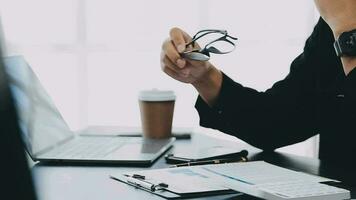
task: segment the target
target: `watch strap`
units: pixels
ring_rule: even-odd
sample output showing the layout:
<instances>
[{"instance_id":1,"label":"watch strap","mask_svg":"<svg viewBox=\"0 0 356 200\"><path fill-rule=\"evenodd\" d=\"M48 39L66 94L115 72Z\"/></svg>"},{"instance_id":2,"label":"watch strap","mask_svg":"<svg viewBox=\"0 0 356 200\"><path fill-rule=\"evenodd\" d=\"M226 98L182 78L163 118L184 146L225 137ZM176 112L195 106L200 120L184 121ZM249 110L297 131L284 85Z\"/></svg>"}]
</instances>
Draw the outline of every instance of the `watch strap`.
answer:
<instances>
[{"instance_id":1,"label":"watch strap","mask_svg":"<svg viewBox=\"0 0 356 200\"><path fill-rule=\"evenodd\" d=\"M334 48L337 56L339 57L343 56L343 53L340 45L339 40L336 40L334 43Z\"/></svg>"}]
</instances>

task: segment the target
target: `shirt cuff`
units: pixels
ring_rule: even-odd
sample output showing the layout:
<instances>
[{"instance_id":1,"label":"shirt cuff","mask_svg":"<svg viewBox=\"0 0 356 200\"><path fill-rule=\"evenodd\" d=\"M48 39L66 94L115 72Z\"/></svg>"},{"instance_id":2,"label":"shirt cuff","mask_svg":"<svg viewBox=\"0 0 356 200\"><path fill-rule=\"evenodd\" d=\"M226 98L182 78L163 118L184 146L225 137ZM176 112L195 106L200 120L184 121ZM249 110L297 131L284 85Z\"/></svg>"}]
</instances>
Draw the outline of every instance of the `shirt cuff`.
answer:
<instances>
[{"instance_id":1,"label":"shirt cuff","mask_svg":"<svg viewBox=\"0 0 356 200\"><path fill-rule=\"evenodd\" d=\"M233 105L237 107L235 98L240 94L239 90L243 90L243 86L233 81L233 80L223 73L222 85L219 94L215 103L213 106L209 106L199 95L198 97L195 106L198 112L200 119L200 125L205 127L218 128L223 121L224 116L228 115L229 111Z\"/></svg>"},{"instance_id":2,"label":"shirt cuff","mask_svg":"<svg viewBox=\"0 0 356 200\"><path fill-rule=\"evenodd\" d=\"M200 97L202 96L198 96L197 100L195 104L195 107L199 115L200 122L200 126L207 127L212 127L210 126L216 123L217 113Z\"/></svg>"}]
</instances>

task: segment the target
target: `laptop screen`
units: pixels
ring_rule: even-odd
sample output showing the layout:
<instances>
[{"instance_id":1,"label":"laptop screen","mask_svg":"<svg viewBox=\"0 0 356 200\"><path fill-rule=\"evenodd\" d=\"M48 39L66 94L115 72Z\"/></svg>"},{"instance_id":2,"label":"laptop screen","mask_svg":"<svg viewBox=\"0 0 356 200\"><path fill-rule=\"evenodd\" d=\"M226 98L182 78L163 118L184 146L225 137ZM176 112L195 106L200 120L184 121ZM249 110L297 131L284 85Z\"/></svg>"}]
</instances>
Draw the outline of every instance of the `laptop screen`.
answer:
<instances>
[{"instance_id":1,"label":"laptop screen","mask_svg":"<svg viewBox=\"0 0 356 200\"><path fill-rule=\"evenodd\" d=\"M53 102L40 83L40 82L32 70L22 56L13 56L4 58L5 68L9 78L10 88L15 100L15 105L17 109L22 136L28 152L33 156L66 140L74 136L74 133L70 131L68 126L57 109Z\"/></svg>"}]
</instances>

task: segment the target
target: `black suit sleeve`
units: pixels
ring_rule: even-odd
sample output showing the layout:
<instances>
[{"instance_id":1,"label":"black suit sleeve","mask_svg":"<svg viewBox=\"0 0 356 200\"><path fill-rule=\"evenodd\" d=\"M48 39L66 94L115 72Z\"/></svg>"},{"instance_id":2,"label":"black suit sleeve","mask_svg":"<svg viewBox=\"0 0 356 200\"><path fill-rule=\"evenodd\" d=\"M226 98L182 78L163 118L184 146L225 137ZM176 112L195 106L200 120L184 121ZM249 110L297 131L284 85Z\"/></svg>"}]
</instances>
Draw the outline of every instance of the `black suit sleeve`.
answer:
<instances>
[{"instance_id":1,"label":"black suit sleeve","mask_svg":"<svg viewBox=\"0 0 356 200\"><path fill-rule=\"evenodd\" d=\"M290 72L285 79L274 84L271 88L264 92L259 92L253 89L245 87L240 84L235 82L224 74L222 86L218 99L214 106L210 108L199 96L195 105L200 117L200 125L206 127L217 129L228 134L233 135L259 148L266 150L272 150L287 145L302 141L318 133L316 118L316 104L317 98L314 90L317 66L324 64L320 61L329 62L323 49L331 49L333 38L330 29L324 21L320 19L313 32L306 42L303 53L294 60L291 65ZM350 77L349 90L354 95L355 72L354 77ZM326 31L327 35L323 35Z\"/></svg>"},{"instance_id":2,"label":"black suit sleeve","mask_svg":"<svg viewBox=\"0 0 356 200\"><path fill-rule=\"evenodd\" d=\"M341 121L342 128L344 132L349 132L351 136L352 135L356 135L354 134L356 130L355 126L356 116L356 68L355 68L347 75L343 84L341 88L341 92L344 96L344 100L340 102L344 104L342 107L344 108L342 113L338 116L341 118L342 122ZM341 131L340 128L339 126L339 131Z\"/></svg>"},{"instance_id":3,"label":"black suit sleeve","mask_svg":"<svg viewBox=\"0 0 356 200\"><path fill-rule=\"evenodd\" d=\"M346 97L350 99L350 103L352 103L353 104L349 106L351 107L355 107L356 101L356 68L354 68L348 75L346 78L344 87L343 87Z\"/></svg>"}]
</instances>

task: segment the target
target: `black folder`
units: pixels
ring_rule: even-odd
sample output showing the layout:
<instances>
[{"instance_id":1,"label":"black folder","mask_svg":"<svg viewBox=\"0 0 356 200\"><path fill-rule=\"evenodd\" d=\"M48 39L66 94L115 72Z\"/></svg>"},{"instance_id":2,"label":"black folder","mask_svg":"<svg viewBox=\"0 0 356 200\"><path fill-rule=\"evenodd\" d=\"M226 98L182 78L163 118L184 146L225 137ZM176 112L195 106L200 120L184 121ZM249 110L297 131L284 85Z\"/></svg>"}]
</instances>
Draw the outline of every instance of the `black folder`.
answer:
<instances>
[{"instance_id":1,"label":"black folder","mask_svg":"<svg viewBox=\"0 0 356 200\"><path fill-rule=\"evenodd\" d=\"M211 146L213 147L202 148L198 149L193 152L180 153L176 154L169 154L165 155L165 159L168 164L178 164L192 162L206 161L209 160L222 159L239 160L237 159L243 160L247 160L248 151L229 147L221 146Z\"/></svg>"}]
</instances>

